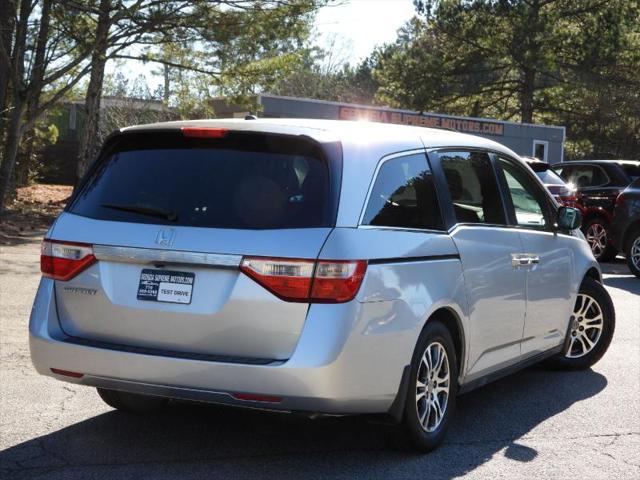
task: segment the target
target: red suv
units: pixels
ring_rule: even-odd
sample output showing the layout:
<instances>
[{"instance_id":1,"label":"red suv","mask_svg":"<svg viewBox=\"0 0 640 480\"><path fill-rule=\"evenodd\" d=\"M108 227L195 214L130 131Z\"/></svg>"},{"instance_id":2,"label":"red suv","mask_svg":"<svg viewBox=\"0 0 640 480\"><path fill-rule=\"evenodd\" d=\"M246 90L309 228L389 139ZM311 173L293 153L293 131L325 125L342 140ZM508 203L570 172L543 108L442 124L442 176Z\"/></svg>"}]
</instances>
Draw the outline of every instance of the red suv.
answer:
<instances>
[{"instance_id":1,"label":"red suv","mask_svg":"<svg viewBox=\"0 0 640 480\"><path fill-rule=\"evenodd\" d=\"M578 199L582 206L583 214L582 229L595 257L599 262L614 259L618 251L612 240L611 225L616 198L631 182L640 177L640 161L616 160L584 160L565 162L553 165L552 169L559 174L568 185L577 189Z\"/></svg>"}]
</instances>

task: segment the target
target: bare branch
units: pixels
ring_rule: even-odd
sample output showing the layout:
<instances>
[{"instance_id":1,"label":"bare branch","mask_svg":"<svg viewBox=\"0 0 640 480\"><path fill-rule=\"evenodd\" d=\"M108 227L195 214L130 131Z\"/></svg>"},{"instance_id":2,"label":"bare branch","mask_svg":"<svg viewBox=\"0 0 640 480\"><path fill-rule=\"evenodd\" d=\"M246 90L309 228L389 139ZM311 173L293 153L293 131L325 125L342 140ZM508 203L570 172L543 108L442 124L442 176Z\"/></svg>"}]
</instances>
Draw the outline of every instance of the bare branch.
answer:
<instances>
[{"instance_id":1,"label":"bare branch","mask_svg":"<svg viewBox=\"0 0 640 480\"><path fill-rule=\"evenodd\" d=\"M127 55L121 54L112 55L110 58L125 59L156 63L165 65L185 70L193 71L199 73L215 76L223 75L221 71L209 70L191 65L181 64L158 58L155 58L143 55L139 56Z\"/></svg>"}]
</instances>

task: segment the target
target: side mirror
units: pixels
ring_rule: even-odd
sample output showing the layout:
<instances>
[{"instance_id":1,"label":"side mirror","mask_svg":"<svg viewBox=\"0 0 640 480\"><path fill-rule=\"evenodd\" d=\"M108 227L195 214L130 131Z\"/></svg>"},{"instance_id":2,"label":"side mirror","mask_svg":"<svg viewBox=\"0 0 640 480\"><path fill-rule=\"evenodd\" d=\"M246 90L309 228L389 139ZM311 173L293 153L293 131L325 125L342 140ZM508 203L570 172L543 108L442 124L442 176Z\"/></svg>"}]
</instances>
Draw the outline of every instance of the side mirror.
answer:
<instances>
[{"instance_id":1,"label":"side mirror","mask_svg":"<svg viewBox=\"0 0 640 480\"><path fill-rule=\"evenodd\" d=\"M582 220L582 216L581 212L577 209L571 207L561 206L558 211L557 218L557 224L560 229L565 230L573 230L579 228L581 224Z\"/></svg>"}]
</instances>

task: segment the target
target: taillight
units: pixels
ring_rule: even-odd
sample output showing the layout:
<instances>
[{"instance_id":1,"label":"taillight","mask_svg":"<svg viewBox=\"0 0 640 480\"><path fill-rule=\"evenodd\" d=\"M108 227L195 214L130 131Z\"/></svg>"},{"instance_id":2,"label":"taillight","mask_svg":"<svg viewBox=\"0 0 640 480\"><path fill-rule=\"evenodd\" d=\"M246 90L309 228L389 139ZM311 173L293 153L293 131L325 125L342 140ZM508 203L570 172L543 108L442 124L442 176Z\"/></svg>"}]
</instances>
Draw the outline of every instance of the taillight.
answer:
<instances>
[{"instance_id":1,"label":"taillight","mask_svg":"<svg viewBox=\"0 0 640 480\"><path fill-rule=\"evenodd\" d=\"M565 196L557 196L558 201L561 203L574 203L578 202L579 198L576 196L569 195Z\"/></svg>"},{"instance_id":2,"label":"taillight","mask_svg":"<svg viewBox=\"0 0 640 480\"><path fill-rule=\"evenodd\" d=\"M347 302L354 298L358 291L366 270L367 265L365 261L319 261L316 267L311 294L311 302Z\"/></svg>"},{"instance_id":3,"label":"taillight","mask_svg":"<svg viewBox=\"0 0 640 480\"><path fill-rule=\"evenodd\" d=\"M308 301L315 262L310 260L299 260L253 257L245 257L242 262L241 269L244 273L277 296L288 301Z\"/></svg>"},{"instance_id":4,"label":"taillight","mask_svg":"<svg viewBox=\"0 0 640 480\"><path fill-rule=\"evenodd\" d=\"M71 279L96 261L90 244L57 241L53 240L43 240L41 247L41 271L43 276L63 281Z\"/></svg>"},{"instance_id":5,"label":"taillight","mask_svg":"<svg viewBox=\"0 0 640 480\"><path fill-rule=\"evenodd\" d=\"M366 270L367 262L362 260L350 261L319 261L296 259L291 259L256 257L244 257L240 269L251 278L283 300L294 302L336 303L346 302L353 299L358 291Z\"/></svg>"}]
</instances>

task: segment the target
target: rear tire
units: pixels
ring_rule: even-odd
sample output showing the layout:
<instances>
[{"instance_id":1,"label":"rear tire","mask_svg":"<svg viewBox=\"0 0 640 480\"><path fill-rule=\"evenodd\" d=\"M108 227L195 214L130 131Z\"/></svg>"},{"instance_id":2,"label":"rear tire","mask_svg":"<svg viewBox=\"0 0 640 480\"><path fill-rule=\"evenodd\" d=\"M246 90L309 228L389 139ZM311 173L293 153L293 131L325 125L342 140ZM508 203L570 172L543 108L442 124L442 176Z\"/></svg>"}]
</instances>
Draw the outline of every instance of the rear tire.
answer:
<instances>
[{"instance_id":1,"label":"rear tire","mask_svg":"<svg viewBox=\"0 0 640 480\"><path fill-rule=\"evenodd\" d=\"M610 345L615 329L615 310L610 297L603 285L587 276L581 285L569 326L568 337L562 352L548 361L546 365L554 369L571 370L582 370L590 367L600 360Z\"/></svg>"},{"instance_id":2,"label":"rear tire","mask_svg":"<svg viewBox=\"0 0 640 480\"><path fill-rule=\"evenodd\" d=\"M448 329L437 320L427 323L418 340L412 359L402 420L398 428L398 444L402 449L419 452L429 452L441 444L454 414L457 389L458 364L454 344Z\"/></svg>"},{"instance_id":3,"label":"rear tire","mask_svg":"<svg viewBox=\"0 0 640 480\"><path fill-rule=\"evenodd\" d=\"M626 243L625 254L627 263L630 270L636 277L640 278L640 228L635 228L630 234L628 239Z\"/></svg>"},{"instance_id":4,"label":"rear tire","mask_svg":"<svg viewBox=\"0 0 640 480\"><path fill-rule=\"evenodd\" d=\"M108 405L118 410L136 414L152 413L162 409L168 402L166 398L131 393L101 388L97 388L98 393L102 400Z\"/></svg>"},{"instance_id":5,"label":"rear tire","mask_svg":"<svg viewBox=\"0 0 640 480\"><path fill-rule=\"evenodd\" d=\"M584 234L594 256L598 262L606 262L614 259L617 254L617 250L614 245L611 244L611 233L609 223L601 217L597 217L588 221L584 228Z\"/></svg>"}]
</instances>

